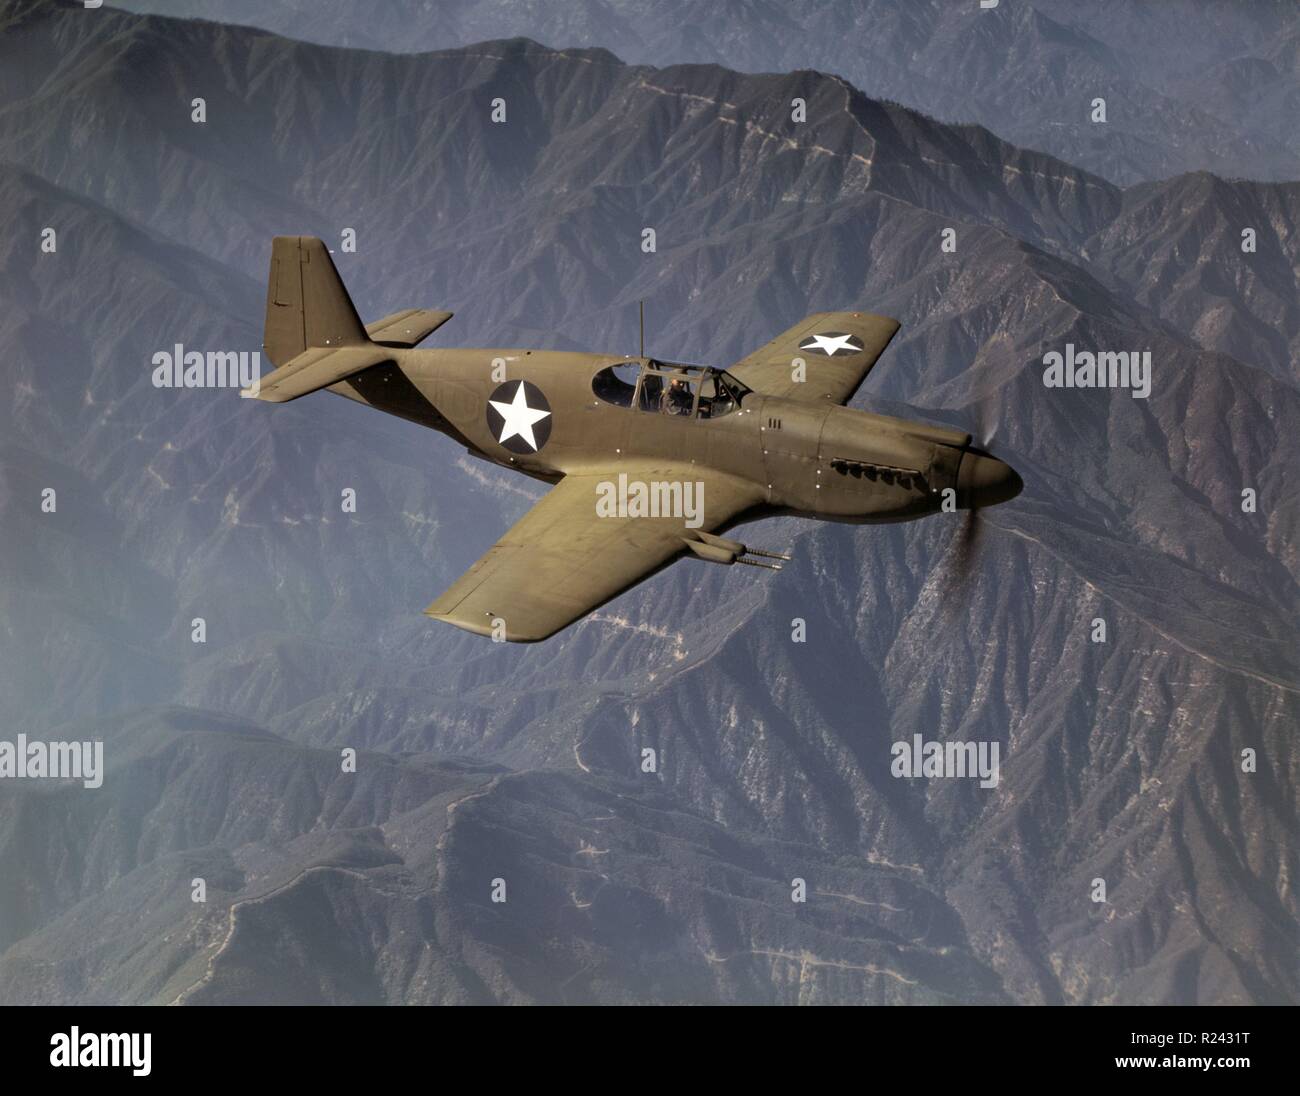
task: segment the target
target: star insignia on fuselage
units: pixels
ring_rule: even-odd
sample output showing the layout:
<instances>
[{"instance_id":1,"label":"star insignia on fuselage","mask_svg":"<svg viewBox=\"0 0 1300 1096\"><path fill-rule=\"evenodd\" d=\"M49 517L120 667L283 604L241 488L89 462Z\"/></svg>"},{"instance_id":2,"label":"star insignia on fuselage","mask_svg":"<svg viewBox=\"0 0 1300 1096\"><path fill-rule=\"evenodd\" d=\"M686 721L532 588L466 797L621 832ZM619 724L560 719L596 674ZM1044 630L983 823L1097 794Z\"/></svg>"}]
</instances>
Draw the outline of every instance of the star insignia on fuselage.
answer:
<instances>
[{"instance_id":1,"label":"star insignia on fuselage","mask_svg":"<svg viewBox=\"0 0 1300 1096\"><path fill-rule=\"evenodd\" d=\"M836 332L825 332L813 335L800 344L799 349L830 356L857 354L863 350L863 343L854 335Z\"/></svg>"},{"instance_id":2,"label":"star insignia on fuselage","mask_svg":"<svg viewBox=\"0 0 1300 1096\"><path fill-rule=\"evenodd\" d=\"M549 404L542 392L530 382L520 380L506 382L498 387L489 399L486 411L487 424L495 440L510 452L528 454L538 452L546 443L551 432L552 414Z\"/></svg>"}]
</instances>

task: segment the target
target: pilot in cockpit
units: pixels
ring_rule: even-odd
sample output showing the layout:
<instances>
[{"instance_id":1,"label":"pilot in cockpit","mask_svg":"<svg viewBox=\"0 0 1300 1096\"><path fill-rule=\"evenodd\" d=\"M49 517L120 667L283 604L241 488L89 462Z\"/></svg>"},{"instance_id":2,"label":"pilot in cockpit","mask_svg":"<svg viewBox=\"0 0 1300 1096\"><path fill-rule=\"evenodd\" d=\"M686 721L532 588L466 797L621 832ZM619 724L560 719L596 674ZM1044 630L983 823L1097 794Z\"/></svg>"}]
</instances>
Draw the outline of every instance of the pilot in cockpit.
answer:
<instances>
[{"instance_id":1,"label":"pilot in cockpit","mask_svg":"<svg viewBox=\"0 0 1300 1096\"><path fill-rule=\"evenodd\" d=\"M672 378L661 398L661 411L668 414L681 415L690 415L693 402L692 394L682 378Z\"/></svg>"}]
</instances>

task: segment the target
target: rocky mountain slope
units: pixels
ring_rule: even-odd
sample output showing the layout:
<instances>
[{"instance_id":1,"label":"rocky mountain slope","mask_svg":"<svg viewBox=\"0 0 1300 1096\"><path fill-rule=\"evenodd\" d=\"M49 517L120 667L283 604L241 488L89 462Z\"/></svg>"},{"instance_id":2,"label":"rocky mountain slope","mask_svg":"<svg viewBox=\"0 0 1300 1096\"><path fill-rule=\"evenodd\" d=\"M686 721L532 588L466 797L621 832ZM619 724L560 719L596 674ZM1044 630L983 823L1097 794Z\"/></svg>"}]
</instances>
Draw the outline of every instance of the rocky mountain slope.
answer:
<instances>
[{"instance_id":1,"label":"rocky mountain slope","mask_svg":"<svg viewBox=\"0 0 1300 1096\"><path fill-rule=\"evenodd\" d=\"M757 73L812 69L839 75L874 97L902 102L948 121L979 123L1014 143L1043 150L1120 183L1160 179L1203 169L1231 177L1289 181L1300 176L1300 132L1293 122L1300 107L1300 15L1290 0L1169 0L1147 5L1121 0L1001 0L993 9L947 0L670 0L587 0L580 4L526 4L468 0L396 0L362 7L342 0L121 0L124 8L253 25L327 44L400 52L435 50L521 35L555 47L603 47L627 62L650 64L700 63ZM1092 101L1100 95L1108 105L1105 125L1091 121Z\"/></svg>"},{"instance_id":2,"label":"rocky mountain slope","mask_svg":"<svg viewBox=\"0 0 1300 1096\"><path fill-rule=\"evenodd\" d=\"M1239 184L1200 174L1124 190L1053 158L868 98L837 77L627 66L605 52L500 40L418 57L306 46L254 30L10 0L0 11L1 335L8 395L0 411L0 728L105 741L110 773L100 791L0 783L0 997L8 1001L751 1001L1282 1002L1300 998L1296 967L1297 467L1297 184ZM506 649L431 623L419 612L541 493L465 456L447 439L324 395L273 408L224 391L153 388L151 355L160 348L257 349L270 235L303 231L334 241L352 227L359 249L335 257L365 319L410 306L456 310L434 343L632 348L643 297L652 352L724 365L814 309L865 307L899 316L905 327L855 403L974 429L1026 476L1025 494L986 516L969 554L955 518L871 529L771 521L745 534L797 557L779 577L683 563L542 646ZM1152 351L1152 394L1044 388L1042 354L1065 346ZM913 736L998 742L1001 783L891 778L890 744ZM338 771L342 747L362 751L357 774ZM40 253L41 227L58 227L58 252ZM643 747L659 751L659 773L639 772ZM190 902L192 877L208 879L208 903ZM58 488L58 512L40 512L44 486ZM789 120L794 96L808 100L808 122ZM1240 228L1257 229L1257 251L1240 251ZM793 878L807 880L808 903L790 902Z\"/></svg>"}]
</instances>

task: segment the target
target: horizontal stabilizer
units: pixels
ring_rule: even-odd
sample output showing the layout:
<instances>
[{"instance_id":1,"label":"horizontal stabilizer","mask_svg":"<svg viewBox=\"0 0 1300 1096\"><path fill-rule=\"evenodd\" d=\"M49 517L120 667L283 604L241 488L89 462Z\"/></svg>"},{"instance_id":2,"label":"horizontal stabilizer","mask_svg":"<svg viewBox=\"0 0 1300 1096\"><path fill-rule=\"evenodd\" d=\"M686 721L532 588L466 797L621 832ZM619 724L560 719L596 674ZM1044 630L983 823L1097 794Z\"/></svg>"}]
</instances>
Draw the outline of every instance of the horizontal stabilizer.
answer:
<instances>
[{"instance_id":1,"label":"horizontal stabilizer","mask_svg":"<svg viewBox=\"0 0 1300 1096\"><path fill-rule=\"evenodd\" d=\"M426 309L409 309L385 317L366 326L367 335L375 343L394 348L412 348L453 317L451 312Z\"/></svg>"},{"instance_id":2,"label":"horizontal stabilizer","mask_svg":"<svg viewBox=\"0 0 1300 1096\"><path fill-rule=\"evenodd\" d=\"M282 366L263 376L249 389L245 389L241 394L276 403L286 402L334 384L361 371L391 359L387 348L373 344L335 348L319 347L307 349Z\"/></svg>"}]
</instances>

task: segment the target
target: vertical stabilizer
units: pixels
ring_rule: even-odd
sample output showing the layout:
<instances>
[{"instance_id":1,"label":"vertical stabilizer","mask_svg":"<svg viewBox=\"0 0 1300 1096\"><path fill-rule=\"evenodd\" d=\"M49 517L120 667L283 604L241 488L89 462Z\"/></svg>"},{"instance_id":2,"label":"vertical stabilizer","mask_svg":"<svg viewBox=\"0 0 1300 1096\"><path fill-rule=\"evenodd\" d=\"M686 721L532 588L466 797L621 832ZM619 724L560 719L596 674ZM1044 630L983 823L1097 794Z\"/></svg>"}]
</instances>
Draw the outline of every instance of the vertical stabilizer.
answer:
<instances>
[{"instance_id":1,"label":"vertical stabilizer","mask_svg":"<svg viewBox=\"0 0 1300 1096\"><path fill-rule=\"evenodd\" d=\"M368 345L369 339L325 245L320 239L309 237L274 237L269 275L264 340L264 352L276 367L282 366L309 348L333 348Z\"/></svg>"}]
</instances>

